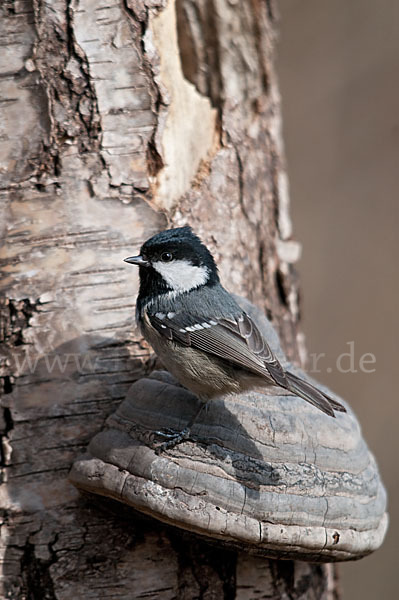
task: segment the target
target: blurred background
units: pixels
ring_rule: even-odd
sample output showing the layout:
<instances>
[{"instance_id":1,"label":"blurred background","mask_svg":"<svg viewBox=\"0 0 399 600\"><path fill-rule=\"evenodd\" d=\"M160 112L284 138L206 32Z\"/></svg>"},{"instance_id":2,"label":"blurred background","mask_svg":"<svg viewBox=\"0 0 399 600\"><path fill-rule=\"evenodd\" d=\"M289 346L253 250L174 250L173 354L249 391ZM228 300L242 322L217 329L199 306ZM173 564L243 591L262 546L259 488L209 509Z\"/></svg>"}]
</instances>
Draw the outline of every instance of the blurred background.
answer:
<instances>
[{"instance_id":1,"label":"blurred background","mask_svg":"<svg viewBox=\"0 0 399 600\"><path fill-rule=\"evenodd\" d=\"M280 34L278 67L283 107L283 125L291 193L291 207L295 236L303 244L303 256L298 266L302 285L303 328L309 353L326 353L319 360L317 377L347 399L358 415L365 437L379 464L389 495L390 528L383 549L360 561L339 566L345 600L397 599L399 595L399 406L394 379L397 373L398 307L399 289L397 273L398 269L399 109L399 2L392 0L280 0ZM354 356L352 365L348 356L340 361L345 373L337 369L337 358L348 351ZM362 371L360 360L365 353L375 354L376 362L365 362Z\"/></svg>"}]
</instances>

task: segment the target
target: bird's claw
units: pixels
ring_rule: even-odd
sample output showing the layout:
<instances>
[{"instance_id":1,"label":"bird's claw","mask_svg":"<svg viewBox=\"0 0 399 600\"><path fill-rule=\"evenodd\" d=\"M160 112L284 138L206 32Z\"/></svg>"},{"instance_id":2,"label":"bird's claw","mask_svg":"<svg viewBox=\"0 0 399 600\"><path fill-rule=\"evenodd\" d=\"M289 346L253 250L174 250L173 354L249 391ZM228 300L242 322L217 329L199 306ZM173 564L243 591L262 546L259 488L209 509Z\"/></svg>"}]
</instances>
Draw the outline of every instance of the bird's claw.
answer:
<instances>
[{"instance_id":1,"label":"bird's claw","mask_svg":"<svg viewBox=\"0 0 399 600\"><path fill-rule=\"evenodd\" d=\"M155 453L158 455L165 451L173 448L182 442L188 439L190 432L190 428L187 427L180 432L173 432L172 430L156 431L157 435L170 438L155 448Z\"/></svg>"}]
</instances>

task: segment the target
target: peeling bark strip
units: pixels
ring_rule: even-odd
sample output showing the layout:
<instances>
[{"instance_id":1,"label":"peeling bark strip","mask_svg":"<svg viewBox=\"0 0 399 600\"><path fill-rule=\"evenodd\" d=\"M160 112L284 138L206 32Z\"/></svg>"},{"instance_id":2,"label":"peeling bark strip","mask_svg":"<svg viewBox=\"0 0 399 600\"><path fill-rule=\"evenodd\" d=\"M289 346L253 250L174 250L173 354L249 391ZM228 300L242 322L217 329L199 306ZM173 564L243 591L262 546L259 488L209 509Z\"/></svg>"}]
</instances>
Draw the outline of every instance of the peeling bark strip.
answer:
<instances>
[{"instance_id":1,"label":"peeling bark strip","mask_svg":"<svg viewBox=\"0 0 399 600\"><path fill-rule=\"evenodd\" d=\"M137 282L121 260L150 235L169 224L191 223L217 256L225 285L257 303L274 318L291 359L297 357L296 330L298 316L297 285L291 266L299 252L291 236L281 144L279 98L273 67L274 3L261 1L191 0L62 0L6 0L1 5L0 93L2 116L0 143L0 225L3 243L0 254L2 302L1 313L2 445L1 597L37 599L160 598L252 598L260 593L293 598L333 598L331 568L253 560L232 552L221 552L151 521L145 521L119 506L94 503L80 496L67 480L69 467L125 396L130 384L151 369L150 351L132 325Z\"/></svg>"},{"instance_id":2,"label":"peeling bark strip","mask_svg":"<svg viewBox=\"0 0 399 600\"><path fill-rule=\"evenodd\" d=\"M216 141L216 110L212 109L209 99L201 96L193 86L183 76L178 45L176 19L175 0L170 0L166 8L150 21L150 27L145 36L145 46L146 54L152 56L154 77L162 91L164 109L160 111L156 139L160 147L159 152L163 159L163 167L157 174L154 193L156 204L161 208L170 210L185 191L189 188L201 161L208 158ZM154 62L158 56L159 63Z\"/></svg>"}]
</instances>

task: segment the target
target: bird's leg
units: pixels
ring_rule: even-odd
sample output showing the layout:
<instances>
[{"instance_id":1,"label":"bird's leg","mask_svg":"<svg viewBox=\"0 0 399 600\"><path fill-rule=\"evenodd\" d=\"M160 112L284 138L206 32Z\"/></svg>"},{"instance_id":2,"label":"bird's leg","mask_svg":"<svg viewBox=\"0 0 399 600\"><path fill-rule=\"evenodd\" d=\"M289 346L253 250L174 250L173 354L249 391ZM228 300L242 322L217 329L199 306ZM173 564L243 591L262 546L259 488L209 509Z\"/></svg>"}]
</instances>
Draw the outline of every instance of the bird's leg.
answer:
<instances>
[{"instance_id":1,"label":"bird's leg","mask_svg":"<svg viewBox=\"0 0 399 600\"><path fill-rule=\"evenodd\" d=\"M156 454L160 454L162 452L173 448L188 438L191 432L191 428L195 423L198 417L204 408L207 407L207 402L202 400L198 409L189 421L186 426L182 431L178 432L173 432L157 431L156 433L161 436L169 438L168 440L164 442L155 449Z\"/></svg>"}]
</instances>

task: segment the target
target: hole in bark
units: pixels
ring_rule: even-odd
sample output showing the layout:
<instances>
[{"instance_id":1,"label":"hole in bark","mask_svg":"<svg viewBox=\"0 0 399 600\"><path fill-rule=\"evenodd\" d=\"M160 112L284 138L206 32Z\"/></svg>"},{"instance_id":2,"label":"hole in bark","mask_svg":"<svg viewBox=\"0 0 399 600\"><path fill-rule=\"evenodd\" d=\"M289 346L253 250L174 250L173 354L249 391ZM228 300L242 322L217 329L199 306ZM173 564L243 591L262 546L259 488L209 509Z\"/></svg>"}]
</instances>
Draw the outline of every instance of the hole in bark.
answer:
<instances>
[{"instance_id":1,"label":"hole in bark","mask_svg":"<svg viewBox=\"0 0 399 600\"><path fill-rule=\"evenodd\" d=\"M56 176L60 176L61 174L61 169L60 158L58 154L56 154L53 159L54 169L54 173Z\"/></svg>"},{"instance_id":2,"label":"hole in bark","mask_svg":"<svg viewBox=\"0 0 399 600\"><path fill-rule=\"evenodd\" d=\"M5 10L8 15L15 15L16 13L15 3L9 0L5 0L4 5L5 3Z\"/></svg>"},{"instance_id":3,"label":"hole in bark","mask_svg":"<svg viewBox=\"0 0 399 600\"><path fill-rule=\"evenodd\" d=\"M334 532L334 534L332 536L334 541L334 545L337 544L338 544L340 538L340 534L338 532Z\"/></svg>"},{"instance_id":4,"label":"hole in bark","mask_svg":"<svg viewBox=\"0 0 399 600\"><path fill-rule=\"evenodd\" d=\"M5 434L7 435L14 427L13 419L12 416L10 408L6 407L5 407L3 411L3 415L5 424Z\"/></svg>"},{"instance_id":5,"label":"hole in bark","mask_svg":"<svg viewBox=\"0 0 399 600\"><path fill-rule=\"evenodd\" d=\"M7 394L12 393L13 389L13 385L12 384L9 376L4 376L3 381L3 388L4 394ZM10 409L5 409L5 411L8 410Z\"/></svg>"},{"instance_id":6,"label":"hole in bark","mask_svg":"<svg viewBox=\"0 0 399 600\"><path fill-rule=\"evenodd\" d=\"M283 275L279 269L277 269L275 274L275 278L277 290L281 301L283 305L288 306L288 301L284 285L284 279Z\"/></svg>"},{"instance_id":7,"label":"hole in bark","mask_svg":"<svg viewBox=\"0 0 399 600\"><path fill-rule=\"evenodd\" d=\"M266 307L265 310L266 315L269 320L272 321L273 317L273 315L272 310L268 307Z\"/></svg>"},{"instance_id":8,"label":"hole in bark","mask_svg":"<svg viewBox=\"0 0 399 600\"><path fill-rule=\"evenodd\" d=\"M155 142L152 140L148 143L147 156L147 161L149 174L153 177L155 177L159 171L163 168L164 164L163 161L156 148Z\"/></svg>"}]
</instances>

